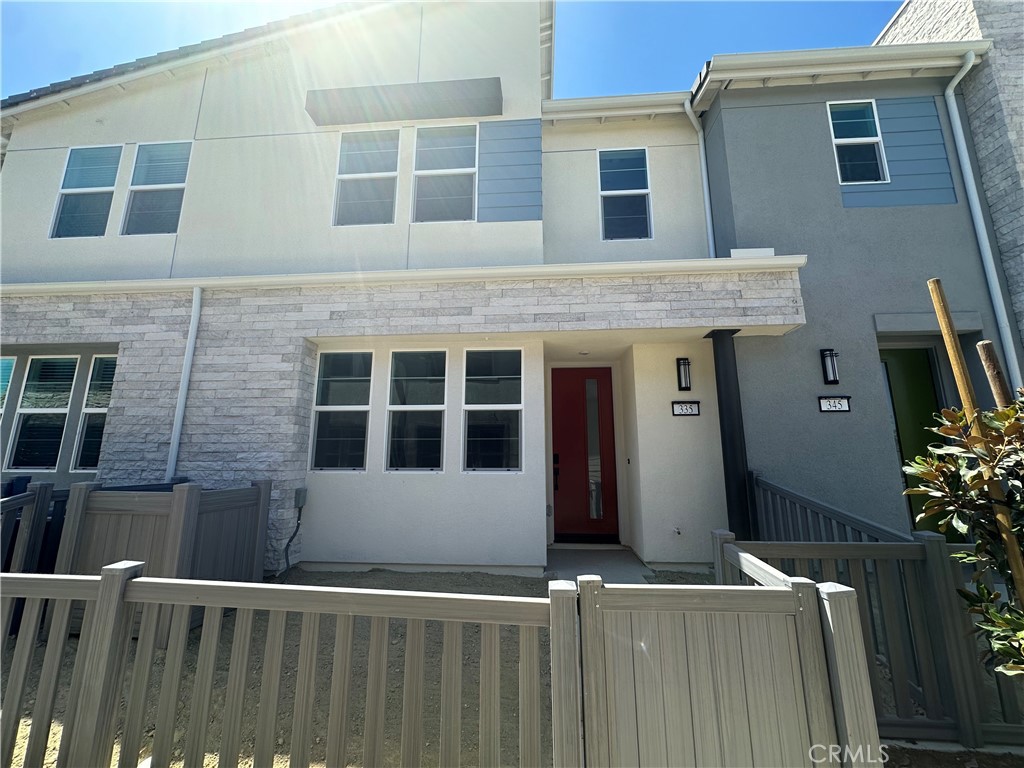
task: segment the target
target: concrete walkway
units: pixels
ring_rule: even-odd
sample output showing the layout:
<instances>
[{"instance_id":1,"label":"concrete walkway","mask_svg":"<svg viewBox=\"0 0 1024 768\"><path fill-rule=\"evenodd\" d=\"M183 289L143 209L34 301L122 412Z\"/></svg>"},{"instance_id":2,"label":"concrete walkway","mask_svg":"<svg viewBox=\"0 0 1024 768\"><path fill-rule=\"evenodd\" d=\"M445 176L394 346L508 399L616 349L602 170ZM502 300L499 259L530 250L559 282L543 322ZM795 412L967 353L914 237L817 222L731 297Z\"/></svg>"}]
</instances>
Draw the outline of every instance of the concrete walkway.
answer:
<instances>
[{"instance_id":1,"label":"concrete walkway","mask_svg":"<svg viewBox=\"0 0 1024 768\"><path fill-rule=\"evenodd\" d=\"M649 583L645 577L653 574L632 551L624 548L572 548L554 547L547 550L547 571L553 575L549 578L575 581L578 575L597 574L608 584L645 584Z\"/></svg>"}]
</instances>

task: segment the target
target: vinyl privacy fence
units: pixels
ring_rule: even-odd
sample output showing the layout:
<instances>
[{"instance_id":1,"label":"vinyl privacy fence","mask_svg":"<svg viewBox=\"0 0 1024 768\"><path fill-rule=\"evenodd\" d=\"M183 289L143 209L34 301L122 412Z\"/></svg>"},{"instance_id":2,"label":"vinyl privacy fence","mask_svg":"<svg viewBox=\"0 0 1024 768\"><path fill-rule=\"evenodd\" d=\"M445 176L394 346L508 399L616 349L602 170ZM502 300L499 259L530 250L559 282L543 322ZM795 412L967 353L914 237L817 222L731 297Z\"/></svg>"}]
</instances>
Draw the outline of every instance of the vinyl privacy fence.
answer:
<instances>
[{"instance_id":1,"label":"vinyl privacy fence","mask_svg":"<svg viewBox=\"0 0 1024 768\"><path fill-rule=\"evenodd\" d=\"M969 580L971 574L948 556L965 545L949 545L941 535L928 532L914 532L912 540L901 542L734 542L731 532L715 532L719 581L726 584L777 585L795 577L846 584L856 590L873 707L882 738L954 740L972 748L990 744L1024 744L1024 680L991 672L978 661L981 648L973 636L966 609L955 590Z\"/></svg>"},{"instance_id":2,"label":"vinyl privacy fence","mask_svg":"<svg viewBox=\"0 0 1024 768\"><path fill-rule=\"evenodd\" d=\"M5 575L1 603L5 637L14 598L25 598L25 614L5 670L1 763L135 766L147 756L154 765L418 765L503 764L572 766L641 765L806 765L813 744L858 745L861 755L878 755L855 593L848 588L799 580L785 587L606 586L596 577L550 584L548 598L499 597L165 579L141 577L142 563L123 562L104 568L100 576ZM36 632L45 602L51 604L54 617L48 640L40 646ZM81 637L68 636L71 607L86 605ZM158 625L170 613L167 651L157 649ZM202 612L202 628L190 631L190 612Z\"/></svg>"}]
</instances>

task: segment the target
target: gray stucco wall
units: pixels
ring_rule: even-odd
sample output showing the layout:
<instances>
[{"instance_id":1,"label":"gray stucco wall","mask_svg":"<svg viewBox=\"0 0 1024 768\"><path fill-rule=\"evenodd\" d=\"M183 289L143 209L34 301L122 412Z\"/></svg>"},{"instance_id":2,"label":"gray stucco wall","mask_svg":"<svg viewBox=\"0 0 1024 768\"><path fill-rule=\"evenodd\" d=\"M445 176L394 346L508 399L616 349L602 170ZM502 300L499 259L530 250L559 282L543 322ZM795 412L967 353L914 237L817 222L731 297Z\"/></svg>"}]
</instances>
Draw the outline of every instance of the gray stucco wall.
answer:
<instances>
[{"instance_id":1,"label":"gray stucco wall","mask_svg":"<svg viewBox=\"0 0 1024 768\"><path fill-rule=\"evenodd\" d=\"M1024 146L1024 5L1018 0L910 0L876 42L881 45L948 40L992 39L994 48L966 77L961 85L970 128L974 138L978 169L991 217L993 232L1002 261L1007 287L1020 331L1024 334Z\"/></svg>"},{"instance_id":2,"label":"gray stucco wall","mask_svg":"<svg viewBox=\"0 0 1024 768\"><path fill-rule=\"evenodd\" d=\"M874 314L908 313L929 324L934 322L925 280L942 277L953 310L979 312L986 333L993 336L995 328L959 174L952 168L958 204L844 209L829 130L825 101L842 99L934 97L950 157L954 154L939 82L915 83L877 83L727 92L721 96L721 124L728 156L730 210L714 209L714 216L734 219L736 248L773 247L780 253L807 253L808 263L801 273L806 305L807 325L781 338L737 338L736 343L750 466L774 482L847 511L897 527L908 527L899 462L893 437L894 429L879 353ZM819 355L820 348L834 348L840 352L840 386L823 386ZM819 395L850 395L851 414L818 413ZM902 338L925 347L937 341L937 335L924 334ZM880 341L901 339L895 334Z\"/></svg>"}]
</instances>

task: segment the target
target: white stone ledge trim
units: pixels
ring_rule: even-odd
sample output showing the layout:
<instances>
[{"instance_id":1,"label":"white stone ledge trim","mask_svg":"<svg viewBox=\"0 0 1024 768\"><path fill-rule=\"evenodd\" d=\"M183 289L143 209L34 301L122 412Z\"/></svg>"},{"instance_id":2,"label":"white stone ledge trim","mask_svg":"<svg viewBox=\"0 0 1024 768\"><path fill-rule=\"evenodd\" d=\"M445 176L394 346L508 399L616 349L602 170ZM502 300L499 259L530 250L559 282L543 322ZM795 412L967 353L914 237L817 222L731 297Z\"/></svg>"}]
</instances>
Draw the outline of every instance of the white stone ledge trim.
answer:
<instances>
[{"instance_id":1,"label":"white stone ledge trim","mask_svg":"<svg viewBox=\"0 0 1024 768\"><path fill-rule=\"evenodd\" d=\"M62 295L67 294L114 294L183 291L198 287L214 289L279 288L331 285L338 286L362 286L407 283L589 278L628 275L682 275L691 274L787 272L806 266L806 254L772 257L739 259L729 258L566 264L527 265L508 267L483 267L318 274L177 278L134 280L5 284L2 289L5 296Z\"/></svg>"}]
</instances>

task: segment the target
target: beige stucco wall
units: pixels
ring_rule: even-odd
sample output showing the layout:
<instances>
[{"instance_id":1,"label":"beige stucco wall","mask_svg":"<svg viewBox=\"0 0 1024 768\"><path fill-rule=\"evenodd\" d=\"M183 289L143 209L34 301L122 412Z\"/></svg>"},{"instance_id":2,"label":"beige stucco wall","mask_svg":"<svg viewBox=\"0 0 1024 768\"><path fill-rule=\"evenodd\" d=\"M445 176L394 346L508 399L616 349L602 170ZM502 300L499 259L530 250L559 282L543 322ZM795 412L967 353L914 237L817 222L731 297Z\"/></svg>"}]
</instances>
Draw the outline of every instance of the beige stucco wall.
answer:
<instances>
[{"instance_id":1,"label":"beige stucco wall","mask_svg":"<svg viewBox=\"0 0 1024 768\"><path fill-rule=\"evenodd\" d=\"M546 563L544 383L543 344L537 341L511 345L453 341L396 345L386 338L342 347L322 345L321 352L344 349L373 350L375 371L371 392L366 471L309 471L306 480L310 495L303 515L303 560L312 562L387 563L438 565L520 566L541 570ZM522 472L466 472L462 470L464 349L513 348L523 349ZM388 384L386 366L392 349L444 349L448 351L447 400L443 472L385 472Z\"/></svg>"},{"instance_id":2,"label":"beige stucco wall","mask_svg":"<svg viewBox=\"0 0 1024 768\"><path fill-rule=\"evenodd\" d=\"M344 126L345 130L401 129L395 224L351 227L332 227L341 126L317 127L305 109L307 90L499 76L504 104L499 120L540 118L539 10L535 4L509 2L380 6L260 44L222 60L79 97L69 96L69 106L54 106L23 115L13 133L2 172L4 281L45 283L59 271L62 280L83 280L297 273L541 263L543 227L539 221L496 223L455 222L411 224L415 125L469 124L473 119ZM194 140L178 233L174 235L119 236L137 143ZM70 147L124 144L106 236L49 240L66 159Z\"/></svg>"},{"instance_id":3,"label":"beige stucco wall","mask_svg":"<svg viewBox=\"0 0 1024 768\"><path fill-rule=\"evenodd\" d=\"M635 120L600 123L586 121L545 124L543 136L544 257L548 263L706 258L707 254L697 137L684 115L663 115L652 121L645 117ZM652 239L601 241L598 150L636 148L647 147L651 206Z\"/></svg>"},{"instance_id":4,"label":"beige stucco wall","mask_svg":"<svg viewBox=\"0 0 1024 768\"><path fill-rule=\"evenodd\" d=\"M626 441L627 446L635 442L635 455L630 456L630 466L637 465L629 474L631 503L640 503L640 510L630 509L628 514L643 521L632 526L638 538L631 543L638 555L647 563L706 563L711 561L710 530L727 527L722 460L713 353L710 340L676 344L635 344L632 349L632 380L635 394L636 436ZM691 362L692 389L688 392L678 392L675 370L676 357L688 357ZM671 402L675 400L696 400L700 402L700 416L672 417Z\"/></svg>"}]
</instances>

